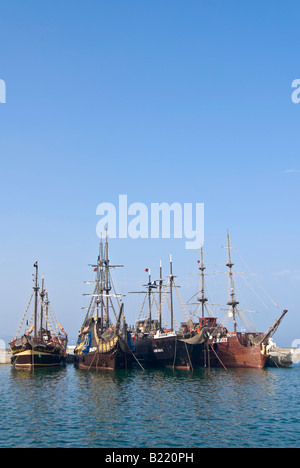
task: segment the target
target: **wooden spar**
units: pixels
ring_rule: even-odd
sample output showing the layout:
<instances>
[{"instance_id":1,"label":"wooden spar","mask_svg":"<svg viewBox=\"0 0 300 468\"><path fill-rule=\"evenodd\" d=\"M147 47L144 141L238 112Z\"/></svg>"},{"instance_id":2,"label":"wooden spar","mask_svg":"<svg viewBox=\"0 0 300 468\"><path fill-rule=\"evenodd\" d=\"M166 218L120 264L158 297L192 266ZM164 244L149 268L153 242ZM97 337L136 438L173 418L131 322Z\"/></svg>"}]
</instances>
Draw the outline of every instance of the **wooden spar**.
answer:
<instances>
[{"instance_id":1,"label":"wooden spar","mask_svg":"<svg viewBox=\"0 0 300 468\"><path fill-rule=\"evenodd\" d=\"M272 336L274 335L285 315L287 314L288 310L283 310L282 314L281 315L268 330L267 332L263 334L263 337L260 336L256 338L260 339L258 340L260 341L254 340L256 345L261 345L261 344Z\"/></svg>"},{"instance_id":2,"label":"wooden spar","mask_svg":"<svg viewBox=\"0 0 300 468\"><path fill-rule=\"evenodd\" d=\"M235 289L234 284L233 273L232 269L234 265L234 264L231 259L231 248L230 241L229 230L227 230L227 242L228 256L228 260L226 266L227 266L229 270L230 288L230 295L231 299L226 303L232 308L234 327L234 332L237 332L236 311L237 306L240 302L236 301L235 294Z\"/></svg>"},{"instance_id":3,"label":"wooden spar","mask_svg":"<svg viewBox=\"0 0 300 468\"><path fill-rule=\"evenodd\" d=\"M117 336L120 327L120 323L123 312L124 307L124 303L122 303L120 308L119 315L117 320L115 333Z\"/></svg>"},{"instance_id":4,"label":"wooden spar","mask_svg":"<svg viewBox=\"0 0 300 468\"><path fill-rule=\"evenodd\" d=\"M88 264L93 268L96 273L95 281L86 281L87 284L95 284L94 291L90 294L83 294L84 296L92 298L91 299L88 307L84 307L87 311L84 322L95 314L97 318L101 317L101 333L103 329L110 326L110 316L111 298L114 297L118 299L124 295L115 294L111 294L112 284L110 273L110 268L122 267L124 265L115 265L111 266L109 263L108 234L106 230L106 239L104 244L102 233L101 233L98 259L96 264ZM112 307L114 313L114 308Z\"/></svg>"},{"instance_id":5,"label":"wooden spar","mask_svg":"<svg viewBox=\"0 0 300 468\"><path fill-rule=\"evenodd\" d=\"M92 297L114 297L119 298L124 296L120 294L109 294L103 293L105 294L83 294L83 296Z\"/></svg>"},{"instance_id":6,"label":"wooden spar","mask_svg":"<svg viewBox=\"0 0 300 468\"><path fill-rule=\"evenodd\" d=\"M105 286L106 294L108 295L111 289L110 287L109 280L109 271L108 264L109 266L108 249L108 232L106 229L106 234L105 253ZM109 327L109 299L110 298L106 297L106 315L107 327Z\"/></svg>"},{"instance_id":7,"label":"wooden spar","mask_svg":"<svg viewBox=\"0 0 300 468\"><path fill-rule=\"evenodd\" d=\"M206 268L204 264L203 253L203 247L201 247L200 261L199 268L199 269L201 273L201 299L198 298L197 301L201 303L202 311L202 318L206 317L205 316L205 305L208 300L209 299L205 298L205 276L204 271L205 273Z\"/></svg>"},{"instance_id":8,"label":"wooden spar","mask_svg":"<svg viewBox=\"0 0 300 468\"><path fill-rule=\"evenodd\" d=\"M174 331L174 319L173 302L173 284L174 278L173 274L172 261L172 255L170 252L170 294L171 312L171 331Z\"/></svg>"},{"instance_id":9,"label":"wooden spar","mask_svg":"<svg viewBox=\"0 0 300 468\"><path fill-rule=\"evenodd\" d=\"M160 271L159 288L159 328L162 329L162 286L163 282L162 273L162 260L160 260Z\"/></svg>"},{"instance_id":10,"label":"wooden spar","mask_svg":"<svg viewBox=\"0 0 300 468\"><path fill-rule=\"evenodd\" d=\"M152 285L151 278L151 270L152 269L148 268L144 270L149 273L148 274L148 283L144 285L142 285L146 287L146 291L130 291L129 294L144 294L145 296L144 302L140 313L141 314L145 304L148 295L148 315L145 320L144 323L148 323L146 322L149 321L149 331L153 330L152 329L152 300L151 298L152 294L152 290L157 289L157 285L155 280Z\"/></svg>"},{"instance_id":11,"label":"wooden spar","mask_svg":"<svg viewBox=\"0 0 300 468\"><path fill-rule=\"evenodd\" d=\"M100 285L101 289L97 292L103 292L102 288L103 282L103 249L102 234L101 232L100 249ZM103 301L102 297L100 301L101 309L101 332L103 332ZM98 316L99 301L98 299L97 304L97 314Z\"/></svg>"}]
</instances>

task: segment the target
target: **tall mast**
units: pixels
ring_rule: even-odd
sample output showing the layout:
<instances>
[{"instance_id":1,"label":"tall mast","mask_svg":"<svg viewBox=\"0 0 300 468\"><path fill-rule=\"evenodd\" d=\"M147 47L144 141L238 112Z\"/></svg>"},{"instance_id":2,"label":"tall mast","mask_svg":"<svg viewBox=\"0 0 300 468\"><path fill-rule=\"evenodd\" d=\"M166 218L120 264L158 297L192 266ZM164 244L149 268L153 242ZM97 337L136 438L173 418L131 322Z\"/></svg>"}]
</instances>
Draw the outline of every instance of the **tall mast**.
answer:
<instances>
[{"instance_id":1,"label":"tall mast","mask_svg":"<svg viewBox=\"0 0 300 468\"><path fill-rule=\"evenodd\" d=\"M99 302L100 300L101 308L101 329L103 332L103 247L102 234L101 232L100 245L100 256L99 261L100 259L100 291L98 291L98 294L102 294L101 295L99 300L99 296L97 299L97 308L98 310Z\"/></svg>"},{"instance_id":2,"label":"tall mast","mask_svg":"<svg viewBox=\"0 0 300 468\"><path fill-rule=\"evenodd\" d=\"M147 267L144 271L148 273L148 283L143 285L146 289L145 291L131 292L128 293L131 294L144 294L145 296L144 302L140 313L141 314L146 301L147 295L148 297L148 315L145 319L144 323L145 325L145 329L149 330L150 333L152 329L152 290L154 290L158 287L155 280L152 284L151 279L151 269ZM148 323L149 321L149 325L148 327Z\"/></svg>"},{"instance_id":3,"label":"tall mast","mask_svg":"<svg viewBox=\"0 0 300 468\"><path fill-rule=\"evenodd\" d=\"M151 284L151 270L149 267L149 272L148 289L148 294L149 312L149 329L151 333L152 327L152 315L151 298L152 289Z\"/></svg>"},{"instance_id":4,"label":"tall mast","mask_svg":"<svg viewBox=\"0 0 300 468\"><path fill-rule=\"evenodd\" d=\"M234 327L234 332L238 331L237 330L236 315L236 310L237 306L239 303L236 299L235 295L235 291L233 275L233 271L232 271L234 264L231 259L231 252L232 246L231 248L230 241L229 230L227 230L227 240L228 260L226 266L228 267L229 271L229 275L230 295L230 299L227 303L227 305L231 306L232 308Z\"/></svg>"},{"instance_id":5,"label":"tall mast","mask_svg":"<svg viewBox=\"0 0 300 468\"><path fill-rule=\"evenodd\" d=\"M46 291L45 296L45 328L47 332L48 329L48 309L50 302L48 298L48 294Z\"/></svg>"},{"instance_id":6,"label":"tall mast","mask_svg":"<svg viewBox=\"0 0 300 468\"><path fill-rule=\"evenodd\" d=\"M42 338L43 319L43 315L44 299L45 294L44 287L44 275L43 273L42 278L41 294L41 303L40 320L40 337Z\"/></svg>"},{"instance_id":7,"label":"tall mast","mask_svg":"<svg viewBox=\"0 0 300 468\"><path fill-rule=\"evenodd\" d=\"M106 313L107 327L109 327L109 293L111 289L110 285L109 276L110 275L109 271L109 267L108 248L108 233L106 229L106 234L105 253L105 279L106 303Z\"/></svg>"},{"instance_id":8,"label":"tall mast","mask_svg":"<svg viewBox=\"0 0 300 468\"><path fill-rule=\"evenodd\" d=\"M173 284L174 280L172 264L172 255L170 252L170 294L171 312L171 331L175 330L174 329L174 320L173 303Z\"/></svg>"},{"instance_id":9,"label":"tall mast","mask_svg":"<svg viewBox=\"0 0 300 468\"><path fill-rule=\"evenodd\" d=\"M163 328L162 327L162 286L163 282L162 273L162 260L160 260L160 271L159 288L159 329Z\"/></svg>"},{"instance_id":10,"label":"tall mast","mask_svg":"<svg viewBox=\"0 0 300 468\"><path fill-rule=\"evenodd\" d=\"M97 318L99 318L99 309L100 307L101 319L101 329L103 330L105 320L107 328L110 322L109 309L110 302L114 312L113 304L111 302L111 297L113 296L117 298L122 296L117 294L109 294L114 286L110 274L110 269L120 267L124 265L111 265L108 256L108 235L106 230L106 241L104 246L101 233L99 253L97 260L97 264L89 264L97 273L95 282L85 282L89 284L96 283L93 294L84 294L82 295L91 297L90 303L88 307L84 307L87 311L83 325L83 327L88 318L91 318L96 308ZM106 297L106 301L104 301L104 297Z\"/></svg>"},{"instance_id":11,"label":"tall mast","mask_svg":"<svg viewBox=\"0 0 300 468\"><path fill-rule=\"evenodd\" d=\"M37 327L38 303L38 293L39 289L38 284L38 261L36 261L34 265L35 270L35 285L33 289L34 289L35 295L34 314L34 337L36 340L37 336Z\"/></svg>"},{"instance_id":12,"label":"tall mast","mask_svg":"<svg viewBox=\"0 0 300 468\"><path fill-rule=\"evenodd\" d=\"M205 296L205 274L206 266L204 265L203 252L203 247L201 247L201 250L199 267L201 278L201 298L196 299L201 303L202 311L202 318L204 318L205 314L205 305L208 300Z\"/></svg>"}]
</instances>

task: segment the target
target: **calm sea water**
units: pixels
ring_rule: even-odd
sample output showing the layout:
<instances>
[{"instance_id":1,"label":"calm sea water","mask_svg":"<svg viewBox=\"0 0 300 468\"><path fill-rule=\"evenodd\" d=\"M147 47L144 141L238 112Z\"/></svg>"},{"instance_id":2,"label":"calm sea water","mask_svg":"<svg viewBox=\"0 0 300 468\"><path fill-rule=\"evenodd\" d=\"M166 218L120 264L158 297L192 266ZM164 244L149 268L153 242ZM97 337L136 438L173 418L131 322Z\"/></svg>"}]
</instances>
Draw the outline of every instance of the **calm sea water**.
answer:
<instances>
[{"instance_id":1,"label":"calm sea water","mask_svg":"<svg viewBox=\"0 0 300 468\"><path fill-rule=\"evenodd\" d=\"M0 437L0 447L47 447L176 448L217 447L300 447L300 367L284 369L246 370L230 370L226 372L222 369L200 370L193 373L176 371L156 370L143 372L138 370L111 372L82 371L70 365L59 369L27 371L15 369L4 364L0 369L0 386L1 390L0 409L1 414Z\"/></svg>"}]
</instances>

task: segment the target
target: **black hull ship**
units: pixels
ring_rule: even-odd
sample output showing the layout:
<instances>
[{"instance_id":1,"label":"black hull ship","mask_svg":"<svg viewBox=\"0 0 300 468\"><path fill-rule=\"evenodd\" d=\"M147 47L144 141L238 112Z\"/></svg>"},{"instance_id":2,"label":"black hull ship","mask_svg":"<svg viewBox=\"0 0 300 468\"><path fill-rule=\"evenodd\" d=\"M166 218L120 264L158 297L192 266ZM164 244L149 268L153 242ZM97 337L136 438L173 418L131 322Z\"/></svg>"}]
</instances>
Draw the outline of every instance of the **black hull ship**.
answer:
<instances>
[{"instance_id":1,"label":"black hull ship","mask_svg":"<svg viewBox=\"0 0 300 468\"><path fill-rule=\"evenodd\" d=\"M199 333L183 333L179 331L177 332L157 332L152 339L152 349L159 364L164 367L172 369L193 370L198 363L199 355L201 355L208 337L206 330L204 329Z\"/></svg>"},{"instance_id":2,"label":"black hull ship","mask_svg":"<svg viewBox=\"0 0 300 468\"><path fill-rule=\"evenodd\" d=\"M32 295L17 334L10 344L12 356L12 364L17 368L28 368L57 367L66 360L67 336L63 328L56 320L48 299L48 294L44 289L44 278L42 281L42 289L39 293L38 278L38 262L34 263L35 271L35 280L34 291ZM18 338L29 309L33 297L34 295L34 311L29 322L27 320L27 329L24 334ZM53 328L60 329L60 331L53 332ZM28 329L33 320L34 324ZM40 312L39 309L39 300L40 302Z\"/></svg>"},{"instance_id":3,"label":"black hull ship","mask_svg":"<svg viewBox=\"0 0 300 468\"><path fill-rule=\"evenodd\" d=\"M16 341L10 343L10 347L12 355L12 363L16 368L54 367L59 366L65 360L66 354L65 347L63 342L57 341L44 329L42 332L42 339L40 336L36 338L25 335Z\"/></svg>"},{"instance_id":4,"label":"black hull ship","mask_svg":"<svg viewBox=\"0 0 300 468\"><path fill-rule=\"evenodd\" d=\"M132 340L134 348L134 352L140 363L144 366L148 368L158 367L159 363L157 359L153 350L152 343L152 339L153 335L148 333L144 333L140 331L136 332L136 330L132 335Z\"/></svg>"},{"instance_id":5,"label":"black hull ship","mask_svg":"<svg viewBox=\"0 0 300 468\"><path fill-rule=\"evenodd\" d=\"M145 271L149 271L149 279L147 287L147 291L149 302L149 313L143 325L141 321L137 321L134 345L136 354L139 359L144 360L148 367L158 366L172 369L193 370L203 349L208 338L207 332L204 327L200 330L195 331L191 329L192 322L185 312L186 321L181 324L179 330L175 330L174 325L173 296L173 288L175 287L177 294L182 306L183 304L174 280L174 276L172 272L172 256L170 256L170 273L169 280L164 289L164 296L162 299L162 267L160 263L160 280L151 282L150 268ZM167 299L169 304L171 319L171 329L162 326L162 313L163 303L169 293L170 299ZM159 290L158 320L152 320L152 304L156 302L155 295ZM154 295L153 300L150 295Z\"/></svg>"},{"instance_id":6,"label":"black hull ship","mask_svg":"<svg viewBox=\"0 0 300 468\"><path fill-rule=\"evenodd\" d=\"M91 297L90 301L84 321L79 333L78 341L75 350L76 360L80 369L113 370L130 368L135 357L134 355L126 322L124 315L124 304L118 300L123 296L116 294L110 273L110 269L115 268L121 265L110 265L108 257L108 243L106 234L105 252L103 252L103 244L101 238L100 247L100 251L96 265L90 265L96 273L94 292L86 295ZM112 312L115 317L115 325L111 319ZM114 297L116 304L112 301ZM123 327L120 326L123 320ZM116 313L116 308L118 311L118 316Z\"/></svg>"}]
</instances>

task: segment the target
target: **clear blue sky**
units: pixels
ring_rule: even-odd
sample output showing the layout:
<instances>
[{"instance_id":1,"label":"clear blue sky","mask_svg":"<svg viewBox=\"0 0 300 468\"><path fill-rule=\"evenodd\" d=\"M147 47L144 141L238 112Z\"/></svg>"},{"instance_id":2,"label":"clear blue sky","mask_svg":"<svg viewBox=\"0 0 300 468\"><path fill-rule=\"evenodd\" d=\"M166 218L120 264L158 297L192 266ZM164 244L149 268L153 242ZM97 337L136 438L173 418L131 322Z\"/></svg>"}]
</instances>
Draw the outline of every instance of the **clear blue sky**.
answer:
<instances>
[{"instance_id":1,"label":"clear blue sky","mask_svg":"<svg viewBox=\"0 0 300 468\"><path fill-rule=\"evenodd\" d=\"M37 257L45 274L53 308L70 335L75 337L82 320L84 281L93 277L86 264L96 260L98 248L96 206L103 201L116 202L119 194L127 194L129 202L205 203L205 248L210 271L224 269L226 229L230 229L233 244L276 303L290 311L275 339L280 345L289 346L294 339L300 338L300 312L298 294L300 283L299 222L300 142L300 105L291 103L292 81L300 77L299 55L300 45L299 20L300 6L298 1L174 0L96 0L78 1L0 0L0 77L7 85L7 104L0 104L1 215L0 244L0 335L13 335L30 296L32 266ZM111 260L126 266L114 275L121 293L138 289L145 281L144 267L152 266L154 276L158 274L159 258L163 259L166 274L169 253L171 249L182 295L186 301L197 288L196 277L189 275L197 268L197 253L184 249L184 240L116 240L111 241ZM226 300L226 277L210 277L215 302ZM129 323L133 323L140 307L140 298L129 296L124 301ZM257 328L267 326L280 311L267 312L262 308ZM250 292L245 298L246 305L253 300Z\"/></svg>"}]
</instances>

